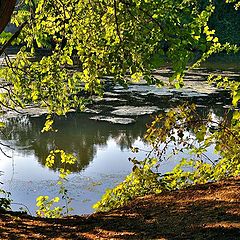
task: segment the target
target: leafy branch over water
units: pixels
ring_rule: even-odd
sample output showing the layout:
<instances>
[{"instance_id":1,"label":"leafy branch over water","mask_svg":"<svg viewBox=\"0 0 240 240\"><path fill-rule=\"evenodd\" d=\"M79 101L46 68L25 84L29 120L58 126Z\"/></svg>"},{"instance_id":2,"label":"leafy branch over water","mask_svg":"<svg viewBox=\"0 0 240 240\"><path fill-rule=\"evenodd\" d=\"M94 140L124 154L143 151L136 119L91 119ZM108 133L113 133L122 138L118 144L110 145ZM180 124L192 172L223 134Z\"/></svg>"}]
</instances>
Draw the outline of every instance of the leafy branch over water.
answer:
<instances>
[{"instance_id":1,"label":"leafy branch over water","mask_svg":"<svg viewBox=\"0 0 240 240\"><path fill-rule=\"evenodd\" d=\"M227 118L222 118L217 121L209 114L208 118L201 119L195 110L194 104L190 106L186 104L164 114L157 116L147 130L145 138L153 149L149 152L144 160L131 159L134 165L132 172L125 180L113 189L107 191L99 202L93 206L99 211L107 211L113 208L120 207L136 197L148 194L158 194L163 191L181 189L193 184L201 184L210 181L214 181L229 177L240 175L240 128L239 121L237 122L233 119L232 121ZM167 161L171 159L177 159L180 163L175 166L172 171L162 174L159 170L161 171L161 164L164 159ZM219 159L215 160L211 159L205 154L209 146L215 146L215 153L219 154ZM181 158L180 153L184 153L188 154L189 158ZM168 151L171 150L170 157Z\"/></svg>"},{"instance_id":2,"label":"leafy branch over water","mask_svg":"<svg viewBox=\"0 0 240 240\"><path fill-rule=\"evenodd\" d=\"M68 215L73 210L70 206L71 202L71 199L68 194L68 190L65 188L64 184L67 180L67 176L71 173L68 169L68 165L72 165L76 162L76 158L71 154L67 154L62 150L52 150L46 160L46 167L47 167L51 168L54 164L55 161L59 161L60 159L62 167L59 170L59 178L58 182L59 188L59 193L60 197L55 197L49 200L49 196L39 196L36 200L38 209L36 212L38 216L42 217L53 218L57 218ZM64 202L64 203L62 207L58 206L53 206L57 203L59 203L60 199L61 198Z\"/></svg>"}]
</instances>

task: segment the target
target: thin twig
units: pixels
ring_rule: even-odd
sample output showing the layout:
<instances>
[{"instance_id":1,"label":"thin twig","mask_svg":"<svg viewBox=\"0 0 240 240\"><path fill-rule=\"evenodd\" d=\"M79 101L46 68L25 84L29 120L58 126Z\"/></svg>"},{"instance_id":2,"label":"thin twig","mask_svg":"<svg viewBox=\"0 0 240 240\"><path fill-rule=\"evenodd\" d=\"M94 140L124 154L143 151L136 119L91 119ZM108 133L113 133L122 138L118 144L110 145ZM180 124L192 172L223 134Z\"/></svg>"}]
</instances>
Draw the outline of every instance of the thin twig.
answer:
<instances>
[{"instance_id":1,"label":"thin twig","mask_svg":"<svg viewBox=\"0 0 240 240\"><path fill-rule=\"evenodd\" d=\"M16 202L10 204L15 205L17 205L24 206L29 213L31 216L32 214L28 207L24 204L20 203L14 203Z\"/></svg>"},{"instance_id":2,"label":"thin twig","mask_svg":"<svg viewBox=\"0 0 240 240\"><path fill-rule=\"evenodd\" d=\"M120 42L122 42L122 40L120 32L118 20L117 11L117 4L116 0L114 0L114 15L115 17L116 31L119 38Z\"/></svg>"},{"instance_id":3,"label":"thin twig","mask_svg":"<svg viewBox=\"0 0 240 240\"><path fill-rule=\"evenodd\" d=\"M1 151L4 155L5 156L8 158L11 158L11 156L10 156L5 153L1 147L0 148L0 153Z\"/></svg>"}]
</instances>

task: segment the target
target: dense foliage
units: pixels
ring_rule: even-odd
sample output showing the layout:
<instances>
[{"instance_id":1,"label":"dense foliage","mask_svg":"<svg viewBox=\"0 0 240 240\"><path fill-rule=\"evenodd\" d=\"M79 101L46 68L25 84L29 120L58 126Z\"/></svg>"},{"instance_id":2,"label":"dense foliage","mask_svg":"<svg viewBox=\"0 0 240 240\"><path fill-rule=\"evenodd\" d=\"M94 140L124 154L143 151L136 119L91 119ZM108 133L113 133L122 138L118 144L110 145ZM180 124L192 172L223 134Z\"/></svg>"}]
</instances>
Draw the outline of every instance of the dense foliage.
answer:
<instances>
[{"instance_id":1,"label":"dense foliage","mask_svg":"<svg viewBox=\"0 0 240 240\"><path fill-rule=\"evenodd\" d=\"M44 1L38 0L36 4L32 1L25 1L24 8L19 9L12 20L18 27L27 22L17 40L23 46L18 53L15 60L11 62L8 58L4 59L9 67L2 69L0 75L6 79L11 85L11 94L12 102L24 105L32 102L47 106L51 112L64 113L70 109L82 106L84 100L79 92L86 91L90 94L101 93L103 85L103 77L111 76L120 84L125 85L131 80L137 81L143 75L148 83L162 84L151 77L150 71L167 63L173 67L175 74L170 80L177 87L182 85L182 79L187 63L195 57L194 53L202 53L208 50L211 46L218 47L218 39L214 35L214 31L208 28L207 23L214 9L210 1L206 3L204 8L196 1L127 1L121 0L95 1L74 1L70 0L58 1ZM40 48L48 52L40 59L34 59L35 55ZM75 69L69 69L69 66L77 65ZM8 98L2 97L2 101ZM3 37L2 42L7 39Z\"/></svg>"}]
</instances>

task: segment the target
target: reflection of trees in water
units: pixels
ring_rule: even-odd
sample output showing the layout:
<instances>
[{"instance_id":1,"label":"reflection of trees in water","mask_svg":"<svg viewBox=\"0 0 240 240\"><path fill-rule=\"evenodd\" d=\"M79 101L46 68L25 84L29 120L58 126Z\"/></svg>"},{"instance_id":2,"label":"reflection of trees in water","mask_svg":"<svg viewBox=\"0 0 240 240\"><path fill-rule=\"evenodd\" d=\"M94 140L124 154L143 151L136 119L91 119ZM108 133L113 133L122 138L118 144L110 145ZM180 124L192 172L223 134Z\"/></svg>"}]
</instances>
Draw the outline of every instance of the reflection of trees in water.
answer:
<instances>
[{"instance_id":1,"label":"reflection of trees in water","mask_svg":"<svg viewBox=\"0 0 240 240\"><path fill-rule=\"evenodd\" d=\"M67 152L72 153L77 157L78 161L76 165L72 167L71 171L79 171L87 166L93 159L96 154L99 147L106 147L109 139L113 138L121 150L128 148L139 138L143 138L146 129L145 125L149 117L142 118L135 124L129 125L129 126L115 125L103 122L96 122L88 119L89 116L84 114L69 114L68 118L62 117L55 120L54 128L59 130L58 132L40 133L45 120L44 117L36 118L32 118L22 117L10 119L6 122L6 127L4 131L7 134L1 134L1 138L5 140L13 140L15 147L33 150L39 162L40 162L43 166L50 150L55 149L62 149ZM60 164L59 162L55 164L54 169L59 168ZM25 152L26 156L29 152Z\"/></svg>"},{"instance_id":2,"label":"reflection of trees in water","mask_svg":"<svg viewBox=\"0 0 240 240\"><path fill-rule=\"evenodd\" d=\"M43 166L50 150L57 149L62 149L69 153L73 153L77 157L78 161L75 166L71 166L71 171L76 172L85 168L93 159L96 154L99 147L106 147L109 139L113 138L121 150L127 149L134 144L135 141L140 138L143 139L143 136L146 130L145 124L150 121L150 117L141 117L135 124L127 125L115 125L104 122L96 122L88 119L89 115L83 114L69 114L68 117L61 117L55 120L54 128L59 130L53 133L51 132L42 134L41 132L45 119L44 117L34 118L22 117L10 119L7 122L4 130L5 134L1 134L1 138L4 140L13 140L13 145L17 147L27 149L33 151L39 161ZM199 108L198 113L204 117L211 111L219 117L223 115L225 110L220 106L216 105L211 107ZM53 169L57 170L60 166L60 162L56 162ZM26 150L26 157L28 153Z\"/></svg>"}]
</instances>

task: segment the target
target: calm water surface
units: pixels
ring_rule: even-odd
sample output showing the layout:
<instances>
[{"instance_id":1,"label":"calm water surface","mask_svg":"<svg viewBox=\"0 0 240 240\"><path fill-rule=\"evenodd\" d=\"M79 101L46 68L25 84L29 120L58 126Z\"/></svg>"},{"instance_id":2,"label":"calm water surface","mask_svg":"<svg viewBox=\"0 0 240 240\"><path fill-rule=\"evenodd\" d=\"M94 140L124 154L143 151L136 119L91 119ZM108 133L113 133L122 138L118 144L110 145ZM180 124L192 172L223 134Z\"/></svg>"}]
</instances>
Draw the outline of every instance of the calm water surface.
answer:
<instances>
[{"instance_id":1,"label":"calm water surface","mask_svg":"<svg viewBox=\"0 0 240 240\"><path fill-rule=\"evenodd\" d=\"M143 138L146 128L146 124L151 121L151 117L139 117L136 123L128 125L115 125L108 123L89 120L89 114L71 114L67 117L62 117L55 120L55 127L59 131L55 133L41 133L44 121L44 117L21 117L9 119L6 124L6 128L0 135L0 142L10 146L12 149L4 147L4 153L0 152L0 168L3 173L0 177L0 181L4 183L3 188L11 192L11 198L14 200L13 209L17 210L22 206L17 203L24 203L30 210L33 215L36 209L35 204L35 199L40 195L47 195L53 197L58 195L58 189L57 184L59 163L56 163L52 169L45 168L45 160L48 154L51 149L63 149L67 152L72 153L77 157L78 161L71 169L72 173L69 177L69 181L66 184L69 194L73 199L72 206L74 210L73 214L88 213L93 212L92 205L99 200L107 188L111 188L124 179L125 176L131 172L132 165L127 158L135 156L139 159L143 159L146 153L140 151L138 154L133 154L130 149L131 145L146 150L149 148ZM222 114L223 108L216 106L216 108L206 108L200 109L201 114L205 114L211 111L216 117ZM161 172L170 171L177 161L174 159L167 162L163 162ZM208 154L212 158L213 149L210 148ZM9 155L11 158L6 157L5 154Z\"/></svg>"},{"instance_id":2,"label":"calm water surface","mask_svg":"<svg viewBox=\"0 0 240 240\"><path fill-rule=\"evenodd\" d=\"M126 125L115 125L108 123L89 120L89 114L69 114L68 117L62 117L55 120L55 127L59 132L41 134L41 130L45 121L45 117L28 117L24 116L15 118L8 119L6 123L6 128L0 131L0 143L7 145L11 147L2 147L3 152L0 151L0 169L3 173L0 177L0 182L4 183L1 187L11 192L11 197L13 200L13 210L17 210L22 206L17 203L24 203L34 215L36 209L35 204L36 198L40 195L48 195L52 197L58 196L58 187L57 187L59 163L56 163L52 169L45 168L45 160L50 150L55 149L62 149L67 152L72 153L77 157L78 161L71 169L72 173L69 177L69 181L66 184L69 194L73 199L72 206L74 210L73 214L93 213L92 205L99 200L107 188L111 188L115 186L125 178L125 176L131 172L132 166L128 159L130 157L137 157L137 159L144 159L145 153L140 151L138 154L133 154L130 149L131 145L145 150L150 149L143 138L146 129L146 123L150 122L151 118L146 116L138 118L135 124ZM225 56L215 62L207 63L204 66L210 69L227 69L239 72L239 56L235 60L231 55L229 59ZM227 110L223 105L223 101L218 102L214 100L211 104L207 102L203 104L200 100L199 114L205 115L210 112L217 118L223 116ZM161 164L161 172L170 171L177 162L179 158L164 162ZM213 153L213 148L212 146L206 154L212 159L218 158ZM163 102L162 106L171 105L171 101L167 103Z\"/></svg>"},{"instance_id":3,"label":"calm water surface","mask_svg":"<svg viewBox=\"0 0 240 240\"><path fill-rule=\"evenodd\" d=\"M56 196L58 191L56 184L58 177L58 162L54 165L53 169L49 169L44 166L46 157L51 149L63 149L67 152L73 153L77 157L78 161L71 169L72 173L66 186L73 201L74 213L89 213L93 211L91 207L101 196L107 188L115 186L118 183L131 171L132 164L127 159L133 155L130 150L130 146L137 146L141 148L147 148L146 143L142 140L145 129L146 122L149 121L149 117L139 119L136 124L125 126L93 121L88 119L89 115L79 114L72 114L67 117L63 117L56 120L57 133L40 134L44 121L44 117L35 118L25 117L9 119L7 122L7 127L1 135L1 142L13 148L3 147L4 153L0 153L0 168L3 173L0 179L4 184L4 189L11 191L11 196L15 203L23 203L28 206L31 212L35 213L35 200L37 196L42 195ZM19 205L14 204L13 209L19 209ZM139 158L145 157L143 153L140 153ZM6 157L5 154L11 156L11 158Z\"/></svg>"},{"instance_id":4,"label":"calm water surface","mask_svg":"<svg viewBox=\"0 0 240 240\"><path fill-rule=\"evenodd\" d=\"M93 213L92 205L98 201L107 188L111 188L115 186L125 178L125 176L131 172L132 165L128 158L135 157L140 160L144 158L146 153L141 151L135 155L130 151L131 146L138 147L141 149L150 150L143 137L146 130L146 124L152 120L149 116L138 117L136 123L128 125L116 125L104 122L97 122L88 118L92 115L86 114L77 114L72 113L66 117L62 117L55 120L55 127L59 131L55 133L40 133L46 118L42 117L30 117L24 116L7 119L6 128L0 132L0 143L10 147L2 147L3 152L0 151L0 169L3 173L0 177L0 182L4 183L1 187L10 192L14 203L12 206L13 210L19 210L21 203L25 204L33 215L36 210L35 202L37 197L41 195L48 195L52 197L58 196L58 189L57 184L60 164L56 162L52 169L45 168L45 160L50 150L55 149L62 149L69 153L73 153L78 159L77 163L70 169L72 173L69 177L69 181L66 184L69 194L73 199L72 206L74 210L73 214ZM201 115L206 115L210 112L214 117L218 118L222 116L226 113L227 109L222 100L204 101L199 98L200 104L198 110ZM224 61L222 58L215 63L207 64L204 67L215 69L227 69L239 72L239 55L238 59L228 60ZM183 154L174 159L162 163L160 171L163 173L171 170L178 161L179 157L187 157ZM214 155L213 147L209 147L207 154L210 158L215 160L219 157ZM164 101L160 107L163 111L172 103Z\"/></svg>"}]
</instances>

